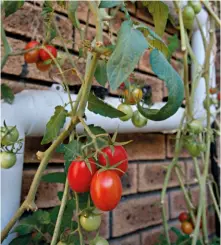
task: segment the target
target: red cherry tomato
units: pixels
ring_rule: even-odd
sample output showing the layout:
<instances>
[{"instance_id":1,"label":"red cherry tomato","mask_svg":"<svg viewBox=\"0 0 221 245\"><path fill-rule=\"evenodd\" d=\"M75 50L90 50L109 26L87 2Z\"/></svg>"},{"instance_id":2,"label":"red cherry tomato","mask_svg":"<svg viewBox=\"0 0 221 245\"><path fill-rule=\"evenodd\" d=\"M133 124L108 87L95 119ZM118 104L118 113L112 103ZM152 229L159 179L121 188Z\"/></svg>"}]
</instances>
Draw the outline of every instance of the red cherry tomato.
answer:
<instances>
[{"instance_id":1,"label":"red cherry tomato","mask_svg":"<svg viewBox=\"0 0 221 245\"><path fill-rule=\"evenodd\" d=\"M43 61L39 61L35 63L37 64L36 65L37 69L43 72L48 71L50 68L51 64L44 64L44 62Z\"/></svg>"},{"instance_id":2,"label":"red cherry tomato","mask_svg":"<svg viewBox=\"0 0 221 245\"><path fill-rule=\"evenodd\" d=\"M189 220L189 214L187 212L184 212L180 213L179 217L179 221L182 222Z\"/></svg>"},{"instance_id":3,"label":"red cherry tomato","mask_svg":"<svg viewBox=\"0 0 221 245\"><path fill-rule=\"evenodd\" d=\"M40 49L39 54L42 61L45 61L51 59L51 57L44 49ZM53 56L55 59L57 56L57 51L55 47L50 45L46 45L45 47Z\"/></svg>"},{"instance_id":4,"label":"red cherry tomato","mask_svg":"<svg viewBox=\"0 0 221 245\"><path fill-rule=\"evenodd\" d=\"M87 192L90 190L90 186L92 178L95 173L97 169L96 165L93 159L90 158L89 160L88 158L92 171L91 173L90 171L86 164L85 160L73 160L68 170L68 180L70 187L72 190L80 193Z\"/></svg>"},{"instance_id":5,"label":"red cherry tomato","mask_svg":"<svg viewBox=\"0 0 221 245\"><path fill-rule=\"evenodd\" d=\"M111 170L101 172L97 171L93 177L92 180L90 190L90 194L94 204L97 208L103 211L108 211L112 210L117 206L120 201L122 193L122 186L120 178L115 172Z\"/></svg>"},{"instance_id":6,"label":"red cherry tomato","mask_svg":"<svg viewBox=\"0 0 221 245\"><path fill-rule=\"evenodd\" d=\"M125 84L123 83L121 83L119 87L120 89L124 90L125 88Z\"/></svg>"},{"instance_id":7,"label":"red cherry tomato","mask_svg":"<svg viewBox=\"0 0 221 245\"><path fill-rule=\"evenodd\" d=\"M209 90L210 94L216 94L217 92L217 88L215 87L214 89L212 86Z\"/></svg>"},{"instance_id":8,"label":"red cherry tomato","mask_svg":"<svg viewBox=\"0 0 221 245\"><path fill-rule=\"evenodd\" d=\"M108 160L110 166L116 165L117 163L121 163L116 168L121 170L122 171L116 170L112 170L115 171L120 177L127 171L128 167L128 156L126 151L124 147L120 146L114 146L113 152L112 153L111 147L108 146L104 148L103 147L102 152L105 154L101 154L101 152L98 156L98 160L101 165L104 166L108 165Z\"/></svg>"},{"instance_id":9,"label":"red cherry tomato","mask_svg":"<svg viewBox=\"0 0 221 245\"><path fill-rule=\"evenodd\" d=\"M40 57L39 56L39 49L35 49L29 52L24 54L24 58L26 63L37 63L35 62L39 61ZM25 47L25 51L26 50L36 47L38 44L39 46L39 42L35 41L33 41L29 42Z\"/></svg>"}]
</instances>

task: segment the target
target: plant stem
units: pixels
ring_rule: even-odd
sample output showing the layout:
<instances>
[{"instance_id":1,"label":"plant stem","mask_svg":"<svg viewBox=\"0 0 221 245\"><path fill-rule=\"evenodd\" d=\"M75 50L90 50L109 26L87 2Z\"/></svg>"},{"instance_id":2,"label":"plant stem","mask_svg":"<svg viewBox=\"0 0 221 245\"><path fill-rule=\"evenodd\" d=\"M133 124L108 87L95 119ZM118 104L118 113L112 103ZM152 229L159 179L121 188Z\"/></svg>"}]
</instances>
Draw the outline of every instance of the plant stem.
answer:
<instances>
[{"instance_id":1,"label":"plant stem","mask_svg":"<svg viewBox=\"0 0 221 245\"><path fill-rule=\"evenodd\" d=\"M80 245L83 245L83 237L82 235L80 222L79 215L80 210L79 207L79 200L77 192L74 192L76 203L76 210L77 220L78 226L78 230L80 241Z\"/></svg>"},{"instance_id":2,"label":"plant stem","mask_svg":"<svg viewBox=\"0 0 221 245\"><path fill-rule=\"evenodd\" d=\"M182 11L181 9L178 5L177 1L173 1L177 11L178 11L179 21L180 28L181 40L181 51L185 52L187 50L185 38L185 31L183 19L182 15Z\"/></svg>"},{"instance_id":3,"label":"plant stem","mask_svg":"<svg viewBox=\"0 0 221 245\"><path fill-rule=\"evenodd\" d=\"M83 85L85 89L83 90L82 95L83 98L88 98L89 94L91 89L92 81L97 64L98 58L99 57L98 54L95 53L92 60L85 79L85 84ZM85 108L87 103L87 99L81 101L79 106L80 108L77 115L81 117L84 112L84 108Z\"/></svg>"},{"instance_id":4,"label":"plant stem","mask_svg":"<svg viewBox=\"0 0 221 245\"><path fill-rule=\"evenodd\" d=\"M195 245L197 241L197 237L199 232L200 223L202 214L203 214L203 232L205 244L208 244L208 234L206 222L206 182L208 174L209 165L210 147L211 142L210 129L211 131L210 112L209 82L209 78L210 56L212 51L214 40L214 35L213 24L211 20L211 22L209 44L206 50L204 68L205 72L204 74L206 89L206 101L207 123L206 144L206 150L203 175L200 179L199 181L200 187L200 192L199 205L197 215L196 224L195 229L193 235L192 245Z\"/></svg>"},{"instance_id":5,"label":"plant stem","mask_svg":"<svg viewBox=\"0 0 221 245\"><path fill-rule=\"evenodd\" d=\"M219 221L220 223L221 221L220 214L220 210L218 205L217 200L213 191L213 188L211 182L209 182L208 185L211 197L215 208L215 210L217 214Z\"/></svg>"},{"instance_id":6,"label":"plant stem","mask_svg":"<svg viewBox=\"0 0 221 245\"><path fill-rule=\"evenodd\" d=\"M215 20L216 24L220 27L221 26L221 22L219 18L215 13L207 1L203 0L200 0L204 5L209 13L210 13L211 17Z\"/></svg>"},{"instance_id":7,"label":"plant stem","mask_svg":"<svg viewBox=\"0 0 221 245\"><path fill-rule=\"evenodd\" d=\"M1 22L1 39L3 43L4 47L4 51L5 53L1 61L1 70L3 69L4 65L5 65L9 55L12 51L10 46L7 40L4 28L3 27L3 22Z\"/></svg>"},{"instance_id":8,"label":"plant stem","mask_svg":"<svg viewBox=\"0 0 221 245\"><path fill-rule=\"evenodd\" d=\"M184 119L184 114L181 120L178 132L176 136L175 150L175 154L173 159L170 165L168 166L162 190L161 195L162 214L162 215L164 230L166 237L167 241L167 245L168 245L172 244L170 243L169 230L167 221L166 212L164 204L166 193L167 187L170 179L171 173L173 169L177 163L179 154L181 149L182 141L180 138L181 136L182 127Z\"/></svg>"},{"instance_id":9,"label":"plant stem","mask_svg":"<svg viewBox=\"0 0 221 245\"><path fill-rule=\"evenodd\" d=\"M68 180L66 179L64 191L62 199L61 204L58 215L54 231L51 243L51 245L56 245L57 243L58 236L60 231L60 227L61 225L62 219L66 205L68 199L68 195L69 187Z\"/></svg>"}]
</instances>

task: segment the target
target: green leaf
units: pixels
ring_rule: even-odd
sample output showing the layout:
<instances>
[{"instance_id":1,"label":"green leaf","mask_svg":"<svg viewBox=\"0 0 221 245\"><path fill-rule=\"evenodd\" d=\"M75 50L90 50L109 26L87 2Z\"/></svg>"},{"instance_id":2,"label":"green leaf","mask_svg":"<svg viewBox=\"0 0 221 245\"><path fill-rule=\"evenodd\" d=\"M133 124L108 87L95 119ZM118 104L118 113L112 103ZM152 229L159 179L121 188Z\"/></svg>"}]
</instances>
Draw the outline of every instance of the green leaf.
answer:
<instances>
[{"instance_id":1,"label":"green leaf","mask_svg":"<svg viewBox=\"0 0 221 245\"><path fill-rule=\"evenodd\" d=\"M107 66L107 74L111 89L116 90L122 82L124 82L133 71L145 49L148 48L148 44L145 38L141 32L133 27L131 21L124 21L120 29L115 50L110 57Z\"/></svg>"},{"instance_id":2,"label":"green leaf","mask_svg":"<svg viewBox=\"0 0 221 245\"><path fill-rule=\"evenodd\" d=\"M89 128L94 135L103 134L107 133L104 129L98 126L95 126L92 124L87 126L89 127ZM98 146L100 149L103 148L103 147L108 145L108 142L107 137L102 137L103 140L102 140L98 138L96 139ZM91 139L89 135L88 136L86 130L85 132L86 136L87 134L88 142L91 142Z\"/></svg>"},{"instance_id":3,"label":"green leaf","mask_svg":"<svg viewBox=\"0 0 221 245\"><path fill-rule=\"evenodd\" d=\"M81 154L81 146L82 146L81 142L80 142L76 140L72 140L69 144L62 144L55 150L60 153L64 153L65 165L65 171L67 174L67 171L71 162L79 155Z\"/></svg>"},{"instance_id":4,"label":"green leaf","mask_svg":"<svg viewBox=\"0 0 221 245\"><path fill-rule=\"evenodd\" d=\"M176 34L171 37L168 37L168 42L169 44L168 43L169 55L169 59L171 59L172 55L179 47L179 40Z\"/></svg>"},{"instance_id":5,"label":"green leaf","mask_svg":"<svg viewBox=\"0 0 221 245\"><path fill-rule=\"evenodd\" d=\"M165 106L163 106L160 110L154 109L144 108L139 104L137 105L139 110L141 114L147 118L155 121L159 121L164 120L170 117L174 114L175 114L181 105L184 97L184 88L182 80L179 75L173 68L169 63L161 52L156 49L155 49L151 51L150 56L150 63L153 71L160 79L165 81L168 89L168 101Z\"/></svg>"},{"instance_id":6,"label":"green leaf","mask_svg":"<svg viewBox=\"0 0 221 245\"><path fill-rule=\"evenodd\" d=\"M69 1L68 4L68 17L71 21L74 27L78 28L80 25L79 21L77 17L77 11L78 5L78 1Z\"/></svg>"},{"instance_id":7,"label":"green leaf","mask_svg":"<svg viewBox=\"0 0 221 245\"><path fill-rule=\"evenodd\" d=\"M32 237L29 235L24 235L26 236L21 236L17 237L10 242L9 245L29 245L31 240L32 240Z\"/></svg>"},{"instance_id":8,"label":"green leaf","mask_svg":"<svg viewBox=\"0 0 221 245\"><path fill-rule=\"evenodd\" d=\"M102 100L98 98L92 93L90 93L88 103L88 110L89 110L95 113L95 114L99 114L105 117L116 118L117 118L121 117L125 115L124 113L116 109L110 105L106 103Z\"/></svg>"},{"instance_id":9,"label":"green leaf","mask_svg":"<svg viewBox=\"0 0 221 245\"><path fill-rule=\"evenodd\" d=\"M57 172L55 173L49 173L43 176L42 177L42 181L50 183L60 183L64 184L66 180L66 174L63 172Z\"/></svg>"},{"instance_id":10,"label":"green leaf","mask_svg":"<svg viewBox=\"0 0 221 245\"><path fill-rule=\"evenodd\" d=\"M110 8L118 6L122 4L124 2L122 1L109 1L101 0L99 7L100 8Z\"/></svg>"},{"instance_id":11,"label":"green leaf","mask_svg":"<svg viewBox=\"0 0 221 245\"><path fill-rule=\"evenodd\" d=\"M167 46L163 40L148 26L146 26L146 25L142 23L135 27L138 29L142 31L144 35L147 39L148 43L155 48L156 48L162 52L165 56L166 57L168 57L169 51Z\"/></svg>"},{"instance_id":12,"label":"green leaf","mask_svg":"<svg viewBox=\"0 0 221 245\"><path fill-rule=\"evenodd\" d=\"M154 1L146 1L149 12L152 14L154 22L155 27L155 31L159 36L163 36L167 22L169 11L169 9L167 5L161 1L160 0L156 0Z\"/></svg>"},{"instance_id":13,"label":"green leaf","mask_svg":"<svg viewBox=\"0 0 221 245\"><path fill-rule=\"evenodd\" d=\"M53 116L50 119L46 126L46 131L43 138L41 142L41 144L45 144L49 143L57 137L58 133L59 133L61 128L64 126L65 120L67 116L67 110L65 110L65 108L61 106L56 106L55 108L55 112Z\"/></svg>"},{"instance_id":14,"label":"green leaf","mask_svg":"<svg viewBox=\"0 0 221 245\"><path fill-rule=\"evenodd\" d=\"M36 229L36 225L26 224L18 224L20 225L16 226L14 230L12 231L15 232L19 233L19 235L25 235L31 233L32 233L33 230Z\"/></svg>"},{"instance_id":15,"label":"green leaf","mask_svg":"<svg viewBox=\"0 0 221 245\"><path fill-rule=\"evenodd\" d=\"M57 194L58 197L61 202L64 192L60 191L59 191Z\"/></svg>"},{"instance_id":16,"label":"green leaf","mask_svg":"<svg viewBox=\"0 0 221 245\"><path fill-rule=\"evenodd\" d=\"M5 100L5 102L10 103L8 104L12 104L14 100L14 95L12 90L9 86L5 84L1 84L1 98Z\"/></svg>"},{"instance_id":17,"label":"green leaf","mask_svg":"<svg viewBox=\"0 0 221 245\"><path fill-rule=\"evenodd\" d=\"M107 82L107 78L106 63L104 60L99 60L96 67L95 73L94 75L97 81L100 85L105 86L106 82Z\"/></svg>"},{"instance_id":18,"label":"green leaf","mask_svg":"<svg viewBox=\"0 0 221 245\"><path fill-rule=\"evenodd\" d=\"M50 213L46 211L40 210L36 211L33 215L33 216L38 222L38 223L43 225L48 224L51 222L50 215Z\"/></svg>"},{"instance_id":19,"label":"green leaf","mask_svg":"<svg viewBox=\"0 0 221 245\"><path fill-rule=\"evenodd\" d=\"M3 6L5 10L5 16L7 17L15 12L24 5L24 0L14 1L6 0L8 1L4 1L3 4Z\"/></svg>"},{"instance_id":20,"label":"green leaf","mask_svg":"<svg viewBox=\"0 0 221 245\"><path fill-rule=\"evenodd\" d=\"M18 235L25 235L30 233L35 229L37 228L37 219L31 215L27 217L22 219L18 225L13 229L12 233L17 232L20 234Z\"/></svg>"}]
</instances>

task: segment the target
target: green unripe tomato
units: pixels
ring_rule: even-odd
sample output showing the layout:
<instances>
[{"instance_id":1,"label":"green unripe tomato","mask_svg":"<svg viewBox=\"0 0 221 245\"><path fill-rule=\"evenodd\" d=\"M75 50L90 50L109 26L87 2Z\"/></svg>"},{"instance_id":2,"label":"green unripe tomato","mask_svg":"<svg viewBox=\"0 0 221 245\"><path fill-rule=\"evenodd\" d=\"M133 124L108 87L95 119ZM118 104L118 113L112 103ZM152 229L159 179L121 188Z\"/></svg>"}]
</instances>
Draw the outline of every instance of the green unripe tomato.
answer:
<instances>
[{"instance_id":1,"label":"green unripe tomato","mask_svg":"<svg viewBox=\"0 0 221 245\"><path fill-rule=\"evenodd\" d=\"M133 111L130 105L124 104L125 103L121 104L116 108L126 114L125 116L120 117L120 120L123 121L129 121L127 120L131 119L132 115L133 115Z\"/></svg>"},{"instance_id":2,"label":"green unripe tomato","mask_svg":"<svg viewBox=\"0 0 221 245\"><path fill-rule=\"evenodd\" d=\"M1 168L6 169L8 169L15 165L16 161L16 157L15 153L9 152L0 152L0 160Z\"/></svg>"},{"instance_id":3,"label":"green unripe tomato","mask_svg":"<svg viewBox=\"0 0 221 245\"><path fill-rule=\"evenodd\" d=\"M203 132L203 126L201 121L197 120L195 120L191 121L188 125L189 131L195 134L199 134Z\"/></svg>"},{"instance_id":4,"label":"green unripe tomato","mask_svg":"<svg viewBox=\"0 0 221 245\"><path fill-rule=\"evenodd\" d=\"M191 6L187 5L188 6L185 6L182 13L184 20L193 20L195 16L195 14L194 10Z\"/></svg>"},{"instance_id":5,"label":"green unripe tomato","mask_svg":"<svg viewBox=\"0 0 221 245\"><path fill-rule=\"evenodd\" d=\"M83 229L89 232L91 231L95 231L96 230L100 227L101 221L101 216L99 215L89 214L85 214L80 216L80 223Z\"/></svg>"},{"instance_id":6,"label":"green unripe tomato","mask_svg":"<svg viewBox=\"0 0 221 245\"><path fill-rule=\"evenodd\" d=\"M198 1L190 1L190 5L193 9L195 13L196 14L197 14L202 10L202 6L200 2Z\"/></svg>"},{"instance_id":7,"label":"green unripe tomato","mask_svg":"<svg viewBox=\"0 0 221 245\"><path fill-rule=\"evenodd\" d=\"M134 125L134 126L139 128L143 127L147 124L147 120L137 109L133 114L132 118L132 122Z\"/></svg>"},{"instance_id":8,"label":"green unripe tomato","mask_svg":"<svg viewBox=\"0 0 221 245\"><path fill-rule=\"evenodd\" d=\"M202 151L201 146L202 145L194 141L188 140L190 141L185 142L184 145L187 150L192 157L198 157Z\"/></svg>"},{"instance_id":9,"label":"green unripe tomato","mask_svg":"<svg viewBox=\"0 0 221 245\"><path fill-rule=\"evenodd\" d=\"M107 240L103 238L98 236L98 237L93 240L92 244L95 245L109 245L108 241Z\"/></svg>"},{"instance_id":10,"label":"green unripe tomato","mask_svg":"<svg viewBox=\"0 0 221 245\"><path fill-rule=\"evenodd\" d=\"M1 127L1 144L6 146L14 144L18 139L19 135L17 128L10 126L8 128L7 126L7 130L5 127Z\"/></svg>"}]
</instances>

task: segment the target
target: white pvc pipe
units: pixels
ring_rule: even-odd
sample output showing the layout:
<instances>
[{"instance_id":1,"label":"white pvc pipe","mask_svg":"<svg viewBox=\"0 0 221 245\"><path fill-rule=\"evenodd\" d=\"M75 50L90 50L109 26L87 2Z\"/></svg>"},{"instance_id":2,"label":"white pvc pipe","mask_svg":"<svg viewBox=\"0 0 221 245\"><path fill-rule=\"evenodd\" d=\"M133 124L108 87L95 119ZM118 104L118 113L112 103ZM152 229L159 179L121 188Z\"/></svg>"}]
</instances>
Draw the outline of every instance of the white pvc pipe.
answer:
<instances>
[{"instance_id":1,"label":"white pvc pipe","mask_svg":"<svg viewBox=\"0 0 221 245\"><path fill-rule=\"evenodd\" d=\"M46 124L54 112L54 108L58 105L64 105L64 103L68 102L67 94L61 92L51 91L43 91L27 90L15 95L15 99L12 105L2 102L1 105L2 114L1 121L1 125L3 125L3 121L6 121L7 125L12 126L16 125L20 135L20 138L25 138L25 135L34 136L42 136L44 133ZM11 169L5 170L1 169L1 194L2 200L1 205L1 228L4 228L19 206L20 202L22 175L24 156L24 145L17 157L16 164ZM103 117L86 110L87 124L93 124L102 126L107 132L112 133L119 127L118 133L145 132L170 132L177 129L184 111L183 107L178 110L172 117L162 121L157 122L149 120L147 125L142 128L138 128L134 127L131 121L126 122L122 122L118 119L112 119ZM205 98L205 81L201 78L194 97L194 114L195 118L205 118L205 111L202 103ZM204 62L205 55L201 36L198 30L193 33L192 42L192 48L200 64ZM117 108L120 102L119 99L109 97L105 101ZM211 76L212 86L215 86L215 72L214 59L211 68ZM166 103L157 103L152 107L158 109L160 108ZM3 243L3 245L7 245L13 237L10 235ZM78 132L82 132L83 128L80 126L77 127ZM192 66L192 78L196 69ZM76 95L72 95L72 100L75 100ZM203 11L202 15L205 19L205 14ZM66 108L70 110L70 106Z\"/></svg>"}]
</instances>

